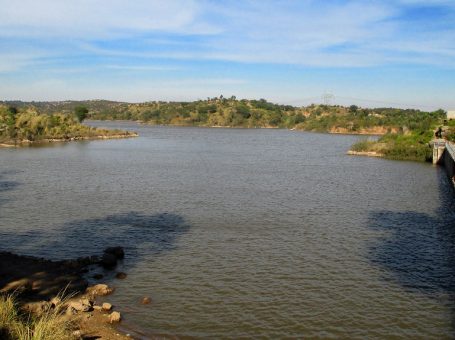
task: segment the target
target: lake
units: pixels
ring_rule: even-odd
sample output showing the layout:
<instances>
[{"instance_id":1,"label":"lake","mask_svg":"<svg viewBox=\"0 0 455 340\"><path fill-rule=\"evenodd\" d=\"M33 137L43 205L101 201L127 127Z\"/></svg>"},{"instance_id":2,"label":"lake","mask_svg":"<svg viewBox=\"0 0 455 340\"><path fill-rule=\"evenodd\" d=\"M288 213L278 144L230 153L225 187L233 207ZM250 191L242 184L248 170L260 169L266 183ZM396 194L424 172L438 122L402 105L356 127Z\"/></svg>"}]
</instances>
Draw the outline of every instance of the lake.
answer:
<instances>
[{"instance_id":1,"label":"lake","mask_svg":"<svg viewBox=\"0 0 455 340\"><path fill-rule=\"evenodd\" d=\"M0 150L0 249L54 259L100 254L105 247L119 245L125 247L126 257L119 269L129 274L125 280L117 280L108 271L103 281L115 286L117 292L108 298L125 316L125 324L146 333L191 338L406 338L439 339L455 337L455 197L442 168L426 164L345 155L350 145L362 137L310 133L273 129L228 129L145 126L130 122L88 122L95 126L122 128L139 132L139 138L63 143L50 146ZM139 304L144 295L152 297L151 305Z\"/></svg>"}]
</instances>

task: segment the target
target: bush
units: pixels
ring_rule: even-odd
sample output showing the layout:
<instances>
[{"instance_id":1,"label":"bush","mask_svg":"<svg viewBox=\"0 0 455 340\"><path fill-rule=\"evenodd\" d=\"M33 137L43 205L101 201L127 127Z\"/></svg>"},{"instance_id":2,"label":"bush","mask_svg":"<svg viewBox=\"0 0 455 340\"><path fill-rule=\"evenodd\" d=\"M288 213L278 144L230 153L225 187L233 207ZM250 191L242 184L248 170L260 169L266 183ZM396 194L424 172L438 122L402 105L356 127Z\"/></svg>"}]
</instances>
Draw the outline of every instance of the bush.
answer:
<instances>
[{"instance_id":1,"label":"bush","mask_svg":"<svg viewBox=\"0 0 455 340\"><path fill-rule=\"evenodd\" d=\"M75 108L75 115L77 119L80 123L87 118L88 112L89 112L87 108L87 107L80 105Z\"/></svg>"},{"instance_id":2,"label":"bush","mask_svg":"<svg viewBox=\"0 0 455 340\"><path fill-rule=\"evenodd\" d=\"M352 151L360 152L367 151L371 151L372 147L376 144L374 141L370 141L370 140L365 139L360 141L359 141L352 145L351 148Z\"/></svg>"}]
</instances>

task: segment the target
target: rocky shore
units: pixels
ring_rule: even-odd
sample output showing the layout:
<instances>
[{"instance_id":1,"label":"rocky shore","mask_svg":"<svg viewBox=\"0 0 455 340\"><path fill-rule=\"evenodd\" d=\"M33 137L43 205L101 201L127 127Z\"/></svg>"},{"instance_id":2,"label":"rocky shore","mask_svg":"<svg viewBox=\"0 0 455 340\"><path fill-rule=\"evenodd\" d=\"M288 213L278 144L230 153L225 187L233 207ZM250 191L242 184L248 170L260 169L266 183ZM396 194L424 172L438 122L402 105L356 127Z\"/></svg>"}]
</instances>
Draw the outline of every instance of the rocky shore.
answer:
<instances>
[{"instance_id":1,"label":"rocky shore","mask_svg":"<svg viewBox=\"0 0 455 340\"><path fill-rule=\"evenodd\" d=\"M59 138L36 140L38 141L25 140L11 141L0 143L0 147L20 147L25 146L45 144L49 143L77 141L86 140L94 140L115 139L119 139L135 137L139 135L134 132L128 132L128 131L123 134L109 135L87 136L80 136L65 138Z\"/></svg>"},{"instance_id":2,"label":"rocky shore","mask_svg":"<svg viewBox=\"0 0 455 340\"><path fill-rule=\"evenodd\" d=\"M35 257L18 255L8 252L0 252L0 294L5 296L13 294L19 303L21 311L38 317L50 310L56 311L61 318L69 319L74 326L72 332L74 339L131 339L130 334L123 334L115 327L123 317L116 307L108 302L98 303L97 298L111 294L115 288L101 283L89 287L84 275L88 273L88 266L101 266L106 269L115 269L118 260L124 259L124 250L120 247L112 247L104 250L102 256L94 256L84 257L72 260L53 261ZM125 273L116 273L116 279L123 279L127 277Z\"/></svg>"}]
</instances>

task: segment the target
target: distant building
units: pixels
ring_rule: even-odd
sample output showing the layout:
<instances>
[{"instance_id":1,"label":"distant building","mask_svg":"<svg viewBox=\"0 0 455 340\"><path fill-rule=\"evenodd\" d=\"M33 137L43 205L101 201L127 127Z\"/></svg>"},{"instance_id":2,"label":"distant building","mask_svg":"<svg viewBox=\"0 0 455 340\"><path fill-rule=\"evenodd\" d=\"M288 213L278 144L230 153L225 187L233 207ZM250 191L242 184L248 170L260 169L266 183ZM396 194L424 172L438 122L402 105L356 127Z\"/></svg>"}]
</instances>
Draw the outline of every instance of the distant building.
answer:
<instances>
[{"instance_id":1,"label":"distant building","mask_svg":"<svg viewBox=\"0 0 455 340\"><path fill-rule=\"evenodd\" d=\"M455 119L455 110L448 110L447 113L447 119L452 120L450 119Z\"/></svg>"}]
</instances>

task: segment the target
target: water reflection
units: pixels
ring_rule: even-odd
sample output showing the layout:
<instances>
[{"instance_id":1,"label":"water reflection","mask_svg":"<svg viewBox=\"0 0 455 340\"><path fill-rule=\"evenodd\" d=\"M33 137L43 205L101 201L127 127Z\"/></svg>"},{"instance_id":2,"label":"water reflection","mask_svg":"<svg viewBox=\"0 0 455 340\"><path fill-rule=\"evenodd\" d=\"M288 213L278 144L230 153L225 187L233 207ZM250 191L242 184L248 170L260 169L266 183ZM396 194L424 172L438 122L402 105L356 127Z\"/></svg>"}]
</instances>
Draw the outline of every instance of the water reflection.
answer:
<instances>
[{"instance_id":1,"label":"water reflection","mask_svg":"<svg viewBox=\"0 0 455 340\"><path fill-rule=\"evenodd\" d=\"M439 171L439 189L441 205L433 215L411 211L398 212L394 211L377 211L370 214L369 221L370 227L387 233L378 243L370 246L369 257L373 263L386 269L386 273L391 275L394 280L407 290L445 301L451 311L452 333L455 337L455 209L454 190L448 183L444 171Z\"/></svg>"},{"instance_id":2,"label":"water reflection","mask_svg":"<svg viewBox=\"0 0 455 340\"><path fill-rule=\"evenodd\" d=\"M8 201L10 199L4 194L8 191L11 191L17 188L20 184L18 181L12 181L8 179L9 176L17 172L18 171L14 171L10 170L12 171L0 171L0 206Z\"/></svg>"},{"instance_id":3,"label":"water reflection","mask_svg":"<svg viewBox=\"0 0 455 340\"><path fill-rule=\"evenodd\" d=\"M106 247L119 245L124 247L128 260L128 266L136 265L145 254L157 254L175 249L179 237L191 228L181 216L170 213L161 213L148 215L132 211L131 212L109 215L103 218L84 219L68 222L60 228L60 232L56 234L55 229L49 232L43 231L35 231L26 235L18 233L8 234L3 234L2 239L5 243L11 245L14 252L31 252L42 257L65 259L101 253Z\"/></svg>"}]
</instances>

